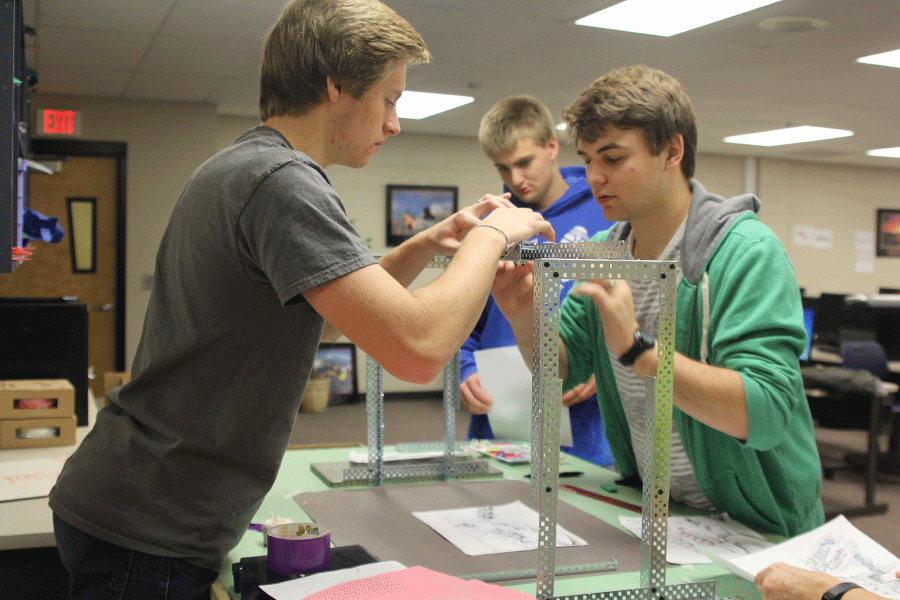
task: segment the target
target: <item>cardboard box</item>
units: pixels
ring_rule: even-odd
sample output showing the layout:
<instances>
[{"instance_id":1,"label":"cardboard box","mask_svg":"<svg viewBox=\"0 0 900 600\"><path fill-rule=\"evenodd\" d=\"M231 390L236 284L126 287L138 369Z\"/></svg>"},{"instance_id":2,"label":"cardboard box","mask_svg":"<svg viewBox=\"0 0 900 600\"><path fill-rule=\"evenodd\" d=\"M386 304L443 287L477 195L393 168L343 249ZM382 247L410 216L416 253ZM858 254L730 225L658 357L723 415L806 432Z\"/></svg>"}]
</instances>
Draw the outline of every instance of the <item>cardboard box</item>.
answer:
<instances>
[{"instance_id":1,"label":"cardboard box","mask_svg":"<svg viewBox=\"0 0 900 600\"><path fill-rule=\"evenodd\" d=\"M66 379L17 379L15 380L0 380L0 419L24 419L66 417L74 415L75 391L73 385Z\"/></svg>"},{"instance_id":2,"label":"cardboard box","mask_svg":"<svg viewBox=\"0 0 900 600\"><path fill-rule=\"evenodd\" d=\"M67 417L40 419L0 420L0 449L41 447L74 445L76 441L76 415Z\"/></svg>"},{"instance_id":3,"label":"cardboard box","mask_svg":"<svg viewBox=\"0 0 900 600\"><path fill-rule=\"evenodd\" d=\"M108 394L111 389L121 386L130 381L131 377L129 372L104 372L104 395L100 402L101 406L107 406L109 403L108 398Z\"/></svg>"}]
</instances>

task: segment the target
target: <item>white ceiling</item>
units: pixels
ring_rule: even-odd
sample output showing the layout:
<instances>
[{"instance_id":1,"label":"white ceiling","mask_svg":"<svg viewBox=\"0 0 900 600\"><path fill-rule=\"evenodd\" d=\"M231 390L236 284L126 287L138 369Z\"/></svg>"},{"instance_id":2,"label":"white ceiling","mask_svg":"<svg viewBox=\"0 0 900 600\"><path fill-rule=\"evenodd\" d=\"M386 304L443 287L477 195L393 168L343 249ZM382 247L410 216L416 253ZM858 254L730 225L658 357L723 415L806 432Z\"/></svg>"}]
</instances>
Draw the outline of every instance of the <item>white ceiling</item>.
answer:
<instances>
[{"instance_id":1,"label":"white ceiling","mask_svg":"<svg viewBox=\"0 0 900 600\"><path fill-rule=\"evenodd\" d=\"M433 63L410 68L406 89L475 96L474 103L424 120L401 120L406 132L475 137L480 116L500 97L528 92L543 99L555 115L597 77L615 67L642 62L671 73L685 85L699 118L700 152L768 156L820 162L900 168L900 160L865 156L866 149L900 146L900 69L855 63L855 58L900 48L900 0L785 0L725 21L666 38L576 26L574 20L618 2L608 0L386 0L422 34L433 55ZM29 65L37 70L40 91L85 95L213 103L221 114L256 117L260 41L283 6L283 0L24 0L25 23L38 31L28 55ZM854 137L767 149L722 143L723 136L791 126L811 125L853 130ZM811 17L828 21L826 28L806 31L767 31L758 22L771 17Z\"/></svg>"}]
</instances>

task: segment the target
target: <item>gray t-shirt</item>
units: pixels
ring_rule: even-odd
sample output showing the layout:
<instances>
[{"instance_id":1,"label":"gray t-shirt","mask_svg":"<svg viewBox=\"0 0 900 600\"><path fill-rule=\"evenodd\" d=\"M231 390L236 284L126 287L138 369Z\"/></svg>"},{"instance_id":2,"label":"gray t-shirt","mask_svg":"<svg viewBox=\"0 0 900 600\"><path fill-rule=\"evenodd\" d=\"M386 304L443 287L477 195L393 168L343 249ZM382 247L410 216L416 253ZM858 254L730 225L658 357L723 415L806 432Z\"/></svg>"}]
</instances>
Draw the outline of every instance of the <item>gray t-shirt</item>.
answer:
<instances>
[{"instance_id":1,"label":"gray t-shirt","mask_svg":"<svg viewBox=\"0 0 900 600\"><path fill-rule=\"evenodd\" d=\"M130 382L110 395L110 405L98 412L96 425L66 463L50 496L50 506L60 518L95 537L146 553L179 558L218 571L228 551L237 544L275 478L288 443L325 322L304 300L300 293L376 262L365 242L350 224L344 207L321 168L273 129L262 126L247 131L236 142L207 161L193 174L174 209L157 256L154 284Z\"/></svg>"}]
</instances>

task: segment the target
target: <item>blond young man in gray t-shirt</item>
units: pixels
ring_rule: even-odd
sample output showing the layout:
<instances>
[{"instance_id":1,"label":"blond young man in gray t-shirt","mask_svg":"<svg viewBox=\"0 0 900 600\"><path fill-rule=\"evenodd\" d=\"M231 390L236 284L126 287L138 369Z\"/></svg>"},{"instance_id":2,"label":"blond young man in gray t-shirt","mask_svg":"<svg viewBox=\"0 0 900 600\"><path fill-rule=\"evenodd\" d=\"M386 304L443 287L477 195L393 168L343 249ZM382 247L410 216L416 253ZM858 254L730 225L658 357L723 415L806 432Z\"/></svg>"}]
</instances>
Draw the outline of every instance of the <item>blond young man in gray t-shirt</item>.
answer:
<instances>
[{"instance_id":1,"label":"blond young man in gray t-shirt","mask_svg":"<svg viewBox=\"0 0 900 600\"><path fill-rule=\"evenodd\" d=\"M506 197L490 196L411 238L376 261L353 226L323 169L334 164L362 168L387 139L401 130L395 106L405 87L406 66L430 59L423 40L406 21L377 0L304 0L289 3L266 39L261 79L260 124L196 170L175 207L158 251L154 284L130 382L111 394L93 429L65 465L50 498L60 556L72 576L72 598L205 598L229 550L240 540L278 472L320 341L346 336L393 375L413 382L431 382L457 351L474 326L488 296L499 258L515 243L539 235L553 240L553 230L538 212L513 206ZM443 274L432 283L411 293L406 288L435 255L455 255Z\"/></svg>"}]
</instances>

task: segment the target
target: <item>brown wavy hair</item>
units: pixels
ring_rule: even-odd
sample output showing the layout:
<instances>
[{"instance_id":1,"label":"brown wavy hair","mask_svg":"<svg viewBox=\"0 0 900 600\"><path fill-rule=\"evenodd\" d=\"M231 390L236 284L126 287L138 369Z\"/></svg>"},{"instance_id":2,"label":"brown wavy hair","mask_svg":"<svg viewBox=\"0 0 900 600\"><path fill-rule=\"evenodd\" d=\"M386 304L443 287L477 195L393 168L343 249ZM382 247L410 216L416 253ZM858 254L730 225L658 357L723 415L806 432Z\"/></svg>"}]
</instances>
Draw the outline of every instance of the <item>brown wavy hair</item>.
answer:
<instances>
[{"instance_id":1,"label":"brown wavy hair","mask_svg":"<svg viewBox=\"0 0 900 600\"><path fill-rule=\"evenodd\" d=\"M410 65L430 61L430 54L422 38L409 23L384 4L375 0L291 0L265 38L260 81L260 117L263 122L274 116L300 116L324 100L328 77L357 100L373 85L385 78L396 61L403 60Z\"/></svg>"},{"instance_id":2,"label":"brown wavy hair","mask_svg":"<svg viewBox=\"0 0 900 600\"><path fill-rule=\"evenodd\" d=\"M593 82L573 103L561 112L571 140L592 143L609 127L624 129L640 129L652 154L658 155L678 133L684 138L684 156L681 162L682 173L689 179L693 176L696 162L697 140L697 128L695 115L688 95L677 80L664 72L642 65L637 65L614 70Z\"/></svg>"}]
</instances>

